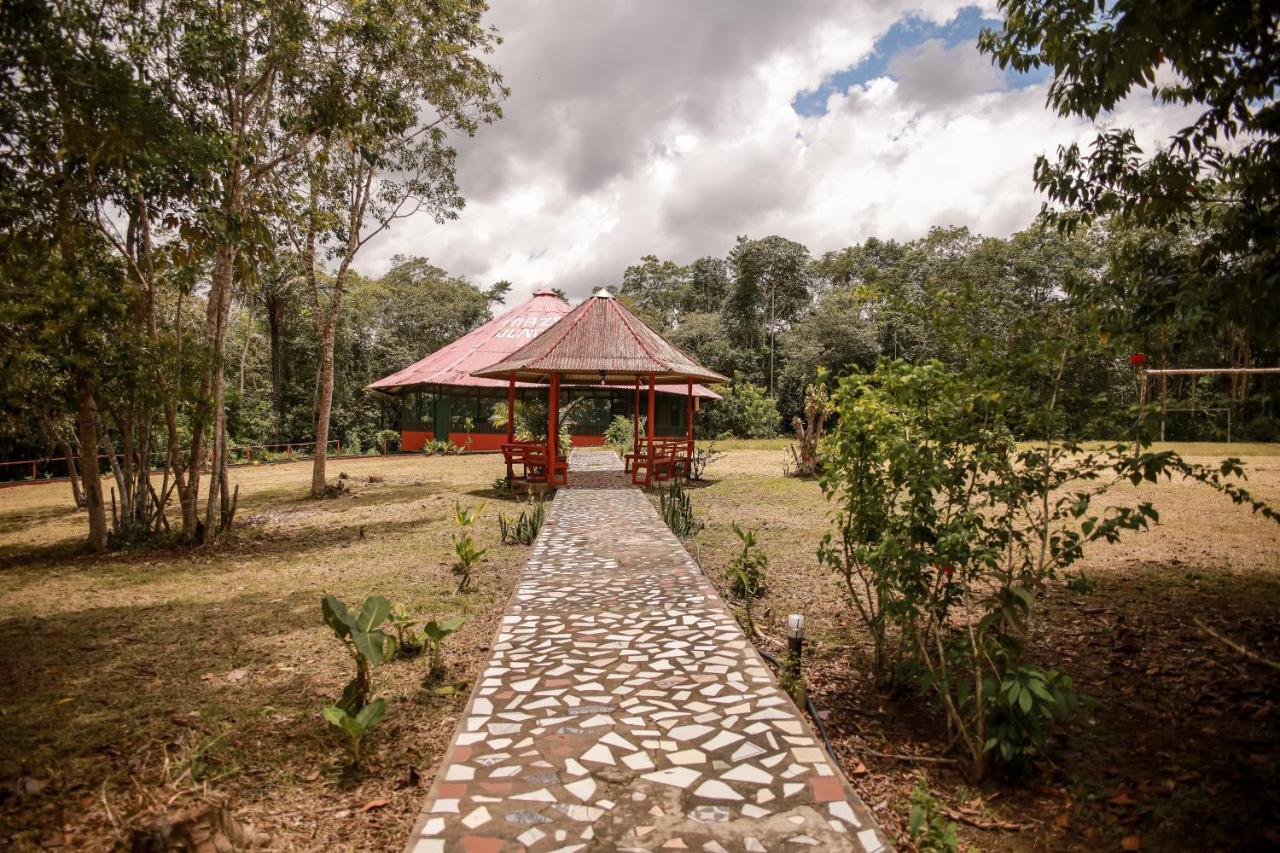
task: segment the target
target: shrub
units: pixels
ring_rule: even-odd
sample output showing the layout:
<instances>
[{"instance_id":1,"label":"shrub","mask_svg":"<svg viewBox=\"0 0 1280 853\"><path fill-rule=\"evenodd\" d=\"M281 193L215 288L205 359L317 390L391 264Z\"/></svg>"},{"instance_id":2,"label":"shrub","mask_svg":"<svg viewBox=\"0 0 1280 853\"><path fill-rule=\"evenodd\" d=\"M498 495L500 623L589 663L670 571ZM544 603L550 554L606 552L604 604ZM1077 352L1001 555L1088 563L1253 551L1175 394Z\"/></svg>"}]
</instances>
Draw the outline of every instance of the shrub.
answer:
<instances>
[{"instance_id":1,"label":"shrub","mask_svg":"<svg viewBox=\"0 0 1280 853\"><path fill-rule=\"evenodd\" d=\"M1071 680L1057 671L1036 669L1023 658L1036 594L1080 559L1090 542L1115 542L1127 531L1141 531L1159 517L1149 502L1094 509L1094 502L1119 482L1139 483L1177 474L1206 484L1274 519L1276 513L1224 478L1241 472L1235 459L1213 471L1189 465L1170 452L1152 453L1130 442L1091 450L1070 442L1048 442L1019 452L1007 425L1009 399L992 380L961 379L934 362L914 366L885 361L869 376L844 377L833 398L839 418L823 445L822 489L834 506L834 529L821 540L818 559L841 576L852 604L874 643L872 673L882 682L907 676L941 704L950 740L965 752L972 778L982 777L989 757L1017 764L1045 749L1044 726L1072 712L1075 702Z\"/></svg>"},{"instance_id":2,"label":"shrub","mask_svg":"<svg viewBox=\"0 0 1280 853\"><path fill-rule=\"evenodd\" d=\"M384 429L378 432L375 437L375 445L380 448L385 448L387 452L396 451L400 449L401 443L401 434L398 430Z\"/></svg>"},{"instance_id":3,"label":"shrub","mask_svg":"<svg viewBox=\"0 0 1280 853\"><path fill-rule=\"evenodd\" d=\"M775 398L768 396L764 388L746 382L736 381L719 389L723 399L714 402L709 408L706 427L713 436L726 433L739 438L774 438L780 433L782 419Z\"/></svg>"},{"instance_id":4,"label":"shrub","mask_svg":"<svg viewBox=\"0 0 1280 853\"><path fill-rule=\"evenodd\" d=\"M623 415L616 415L606 429L604 435L605 444L621 451L629 451L633 445L634 433L635 428L631 418ZM639 420L639 430L641 436L646 435L647 423L647 417L641 416Z\"/></svg>"}]
</instances>

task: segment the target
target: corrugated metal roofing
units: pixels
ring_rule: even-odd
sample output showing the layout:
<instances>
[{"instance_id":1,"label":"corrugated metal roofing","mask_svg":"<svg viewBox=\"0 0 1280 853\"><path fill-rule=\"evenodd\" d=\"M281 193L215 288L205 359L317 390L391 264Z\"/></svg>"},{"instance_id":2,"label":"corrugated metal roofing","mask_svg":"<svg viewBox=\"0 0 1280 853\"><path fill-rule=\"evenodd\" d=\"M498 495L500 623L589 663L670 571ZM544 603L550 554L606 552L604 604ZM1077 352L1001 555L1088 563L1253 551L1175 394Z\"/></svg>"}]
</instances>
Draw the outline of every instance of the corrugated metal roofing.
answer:
<instances>
[{"instance_id":1,"label":"corrugated metal roofing","mask_svg":"<svg viewBox=\"0 0 1280 853\"><path fill-rule=\"evenodd\" d=\"M507 378L496 379L475 377L472 372L491 366L509 356L553 326L562 318L571 312L571 308L550 290L539 290L524 302L411 365L368 385L368 389L394 394L409 388L426 385L435 386L506 388ZM718 400L718 395L699 385L695 385L695 396ZM670 393L686 394L684 383L658 389ZM519 387L532 387L535 383L519 382Z\"/></svg>"},{"instance_id":2,"label":"corrugated metal roofing","mask_svg":"<svg viewBox=\"0 0 1280 853\"><path fill-rule=\"evenodd\" d=\"M588 299L567 313L549 329L502 360L486 368L477 369L473 375L484 378L503 379L514 375L517 379L543 381L552 373L561 373L562 381L594 384L601 381L620 383L635 376L653 374L658 382L682 382L688 379L705 382L726 382L727 378L698 364L694 359L673 345L605 292Z\"/></svg>"}]
</instances>

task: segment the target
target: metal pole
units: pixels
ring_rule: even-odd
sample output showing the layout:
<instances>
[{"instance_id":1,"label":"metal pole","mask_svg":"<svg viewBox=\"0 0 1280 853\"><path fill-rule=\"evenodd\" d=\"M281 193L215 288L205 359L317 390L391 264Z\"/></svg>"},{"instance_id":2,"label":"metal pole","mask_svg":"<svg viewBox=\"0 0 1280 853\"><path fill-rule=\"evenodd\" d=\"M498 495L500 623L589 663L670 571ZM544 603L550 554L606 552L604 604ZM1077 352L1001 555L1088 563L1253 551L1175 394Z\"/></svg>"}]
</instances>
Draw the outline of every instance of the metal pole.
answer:
<instances>
[{"instance_id":1,"label":"metal pole","mask_svg":"<svg viewBox=\"0 0 1280 853\"><path fill-rule=\"evenodd\" d=\"M802 674L802 659L805 630L805 618L803 614L793 613L788 616L787 621L788 655L787 668L788 684L784 685L798 706L804 708L807 697L807 692Z\"/></svg>"}]
</instances>

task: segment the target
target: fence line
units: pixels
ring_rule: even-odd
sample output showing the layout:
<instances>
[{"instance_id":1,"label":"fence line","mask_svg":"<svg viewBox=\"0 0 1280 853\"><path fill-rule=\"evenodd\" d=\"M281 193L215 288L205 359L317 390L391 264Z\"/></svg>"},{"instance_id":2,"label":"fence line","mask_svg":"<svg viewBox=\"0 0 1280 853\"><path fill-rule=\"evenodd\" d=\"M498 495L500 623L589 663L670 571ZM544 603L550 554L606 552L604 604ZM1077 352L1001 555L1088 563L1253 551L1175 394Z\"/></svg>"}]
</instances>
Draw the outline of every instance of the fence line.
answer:
<instances>
[{"instance_id":1,"label":"fence line","mask_svg":"<svg viewBox=\"0 0 1280 853\"><path fill-rule=\"evenodd\" d=\"M228 448L228 455L244 452L245 458L243 462L228 462L228 467L242 467L255 464L275 464L315 458L313 450L318 441L305 442L293 442L274 444L233 446ZM68 457L61 456L40 459L0 462L0 488L46 483L66 482L70 480L69 471L65 475L41 477L40 466L47 466L60 462L66 464ZM253 450L269 451L284 447L285 459L268 459L255 463L253 457ZM29 467L31 473L21 479L3 480L7 468ZM334 445L334 454L328 458L342 458L341 440L326 441L326 446ZM380 444L380 456L387 456L386 442ZM79 471L83 457L72 455ZM152 475L165 471L164 467L151 468ZM109 460L109 455L99 454L99 460ZM116 454L116 459L123 459L123 454ZM104 472L110 472L109 466Z\"/></svg>"}]
</instances>

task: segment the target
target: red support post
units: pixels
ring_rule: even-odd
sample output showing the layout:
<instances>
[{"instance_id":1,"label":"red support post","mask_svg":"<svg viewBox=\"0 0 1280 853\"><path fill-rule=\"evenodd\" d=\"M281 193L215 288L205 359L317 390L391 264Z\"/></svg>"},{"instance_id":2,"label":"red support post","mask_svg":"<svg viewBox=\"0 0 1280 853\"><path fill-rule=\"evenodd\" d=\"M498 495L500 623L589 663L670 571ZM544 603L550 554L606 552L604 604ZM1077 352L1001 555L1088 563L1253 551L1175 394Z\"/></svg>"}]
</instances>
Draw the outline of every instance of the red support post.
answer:
<instances>
[{"instance_id":1,"label":"red support post","mask_svg":"<svg viewBox=\"0 0 1280 853\"><path fill-rule=\"evenodd\" d=\"M640 377L638 373L635 377L634 387L633 418L633 442L632 453L638 452L639 430L638 423L640 408Z\"/></svg>"},{"instance_id":2,"label":"red support post","mask_svg":"<svg viewBox=\"0 0 1280 853\"><path fill-rule=\"evenodd\" d=\"M653 477L654 451L654 428L655 406L655 381L654 374L650 373L648 377L648 405L647 428L648 454L648 463L645 480L646 487L650 485Z\"/></svg>"},{"instance_id":3,"label":"red support post","mask_svg":"<svg viewBox=\"0 0 1280 853\"><path fill-rule=\"evenodd\" d=\"M693 392L693 384L691 378L687 382L687 433L689 442L694 440L694 418L695 408Z\"/></svg>"},{"instance_id":4,"label":"red support post","mask_svg":"<svg viewBox=\"0 0 1280 853\"><path fill-rule=\"evenodd\" d=\"M548 466L548 486L557 486L557 471L556 467L558 454L557 444L558 426L559 391L560 377L558 373L552 373L551 377L549 399L547 456Z\"/></svg>"},{"instance_id":5,"label":"red support post","mask_svg":"<svg viewBox=\"0 0 1280 853\"><path fill-rule=\"evenodd\" d=\"M507 423L506 444L514 443L515 427L514 421L515 415L515 378L513 374L509 379L507 401ZM514 474L511 456L507 454L507 461L506 468L508 483L512 481Z\"/></svg>"}]
</instances>

